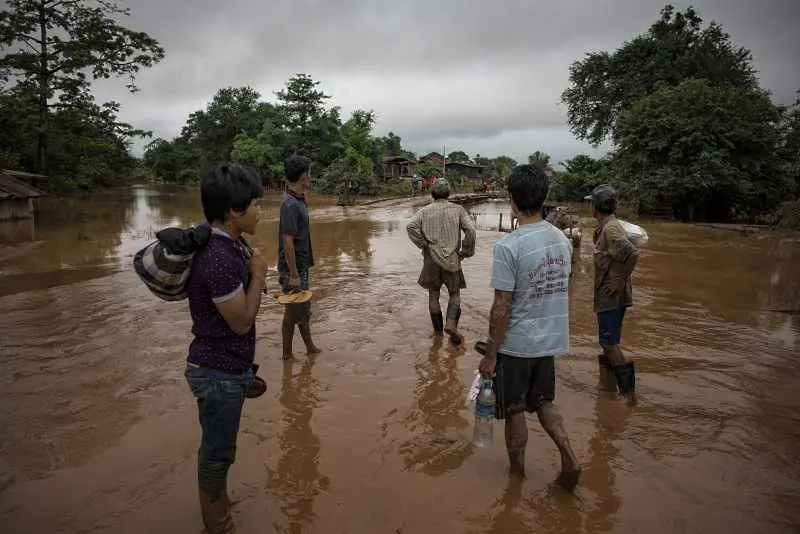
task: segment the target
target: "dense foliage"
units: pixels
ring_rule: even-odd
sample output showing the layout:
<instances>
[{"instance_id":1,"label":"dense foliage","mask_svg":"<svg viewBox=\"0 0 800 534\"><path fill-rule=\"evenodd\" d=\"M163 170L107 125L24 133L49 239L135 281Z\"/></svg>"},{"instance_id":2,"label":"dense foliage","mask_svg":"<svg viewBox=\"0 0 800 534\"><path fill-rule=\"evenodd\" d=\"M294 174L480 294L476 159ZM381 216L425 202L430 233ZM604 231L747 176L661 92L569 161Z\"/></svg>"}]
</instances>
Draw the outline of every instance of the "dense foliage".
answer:
<instances>
[{"instance_id":1,"label":"dense foliage","mask_svg":"<svg viewBox=\"0 0 800 534\"><path fill-rule=\"evenodd\" d=\"M128 89L135 92L134 75L143 67L149 67L164 57L164 51L155 40L145 33L131 30L119 24L117 19L130 13L111 0L9 0L0 15L0 42L6 54L0 59L0 116L3 122L0 138L0 157L4 164L50 175L56 184L65 187L79 186L89 188L97 184L107 184L128 176L132 163L128 151L130 137L145 134L117 121L118 103L96 104L90 93L91 79L128 76Z\"/></svg>"},{"instance_id":2,"label":"dense foliage","mask_svg":"<svg viewBox=\"0 0 800 534\"><path fill-rule=\"evenodd\" d=\"M576 136L596 144L610 138L616 149L601 168L588 173L567 171L568 176L560 177L559 193L571 199L589 192L592 185L602 181L613 181L632 203L646 212L667 206L680 220L755 220L759 214L769 213L800 195L798 172L798 105L786 109L773 103L769 94L759 88L750 51L735 45L717 22L705 25L697 12L691 7L680 13L668 4L648 31L624 44L614 52L595 52L570 66L570 86L561 96L568 109L569 125Z\"/></svg>"},{"instance_id":3,"label":"dense foliage","mask_svg":"<svg viewBox=\"0 0 800 534\"><path fill-rule=\"evenodd\" d=\"M133 75L161 60L165 52L150 35L123 27L118 20L129 13L112 0L9 0L0 15L0 42L7 54L0 59L0 167L48 173L55 188L88 190L118 184L131 177L192 184L206 167L225 160L254 166L262 173L266 186L281 187L283 176L282 163L288 155L300 153L312 158L314 187L323 194L375 194L409 191L409 183L384 178L385 157L416 158L393 132L376 137L374 111L357 110L345 119L311 76L297 73L269 100L250 87L221 88L204 108L190 114L177 137L151 141L139 162L129 154L132 138L150 135L118 120L119 104L95 102L90 92L92 79L127 75L129 90L136 91ZM647 31L614 50L590 53L570 67L570 85L562 94L573 134L594 144L609 140L615 149L602 159L579 155L557 164L545 153L535 150L526 160L552 173L551 200L579 201L599 183L613 182L631 205L644 212L669 211L681 220L759 220L792 226L800 225L800 98L791 106L777 106L759 85L749 50L736 46L718 23L705 24L693 7L678 12L668 4ZM490 180L503 187L517 161L507 156L489 158L453 150L445 161L484 165L480 177L446 176L456 185L468 191ZM442 176L442 162L435 159L414 168L418 177Z\"/></svg>"}]
</instances>

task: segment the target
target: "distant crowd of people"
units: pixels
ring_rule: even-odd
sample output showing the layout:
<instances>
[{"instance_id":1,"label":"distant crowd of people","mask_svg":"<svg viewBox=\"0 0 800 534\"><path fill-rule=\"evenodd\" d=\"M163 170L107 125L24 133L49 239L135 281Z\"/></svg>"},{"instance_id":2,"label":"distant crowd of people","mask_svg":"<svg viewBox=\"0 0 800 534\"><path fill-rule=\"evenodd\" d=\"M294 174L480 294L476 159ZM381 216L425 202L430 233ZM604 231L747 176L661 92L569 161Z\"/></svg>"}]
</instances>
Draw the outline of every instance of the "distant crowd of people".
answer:
<instances>
[{"instance_id":1,"label":"distant crowd of people","mask_svg":"<svg viewBox=\"0 0 800 534\"><path fill-rule=\"evenodd\" d=\"M255 362L255 321L264 294L267 265L259 250L251 250L240 237L255 233L262 213L258 202L264 194L259 175L250 168L221 164L201 177L201 204L211 230L208 244L194 256L187 287L193 337L187 355L186 378L197 401L202 436L198 457L198 482L201 513L207 532L216 534L234 531L227 488L227 474L235 459L237 437L245 398L262 395L267 386L258 377ZM512 475L524 475L527 435L525 412L534 413L560 451L562 464L557 482L570 491L578 484L581 469L555 405L555 357L569 354L569 286L575 249L565 233L542 218L542 208L549 191L549 178L535 165L517 165L507 182L513 212L520 225L494 243L491 283L494 294L479 373L493 381L497 396L496 418L505 421L506 444ZM475 254L476 232L472 218L463 207L449 201L450 186L442 180L430 184L432 202L418 211L407 224L408 237L423 255L418 284L428 291L428 308L434 337L447 335L452 343L460 345L466 340L460 331L461 291L467 287L461 263ZM635 384L634 362L627 360L619 347L625 310L632 305L631 276L639 255L615 217L616 192L605 184L592 193L594 215L599 224L594 234L594 305L602 354L598 357L601 383L617 390L633 403ZM310 183L311 161L298 155L285 162L287 184L280 207L278 274L283 293L308 290L314 259L306 198ZM282 324L282 355L291 359L294 330L298 329L309 355L320 353L312 339L310 301L287 305ZM449 297L443 314L440 302L442 286Z\"/></svg>"}]
</instances>

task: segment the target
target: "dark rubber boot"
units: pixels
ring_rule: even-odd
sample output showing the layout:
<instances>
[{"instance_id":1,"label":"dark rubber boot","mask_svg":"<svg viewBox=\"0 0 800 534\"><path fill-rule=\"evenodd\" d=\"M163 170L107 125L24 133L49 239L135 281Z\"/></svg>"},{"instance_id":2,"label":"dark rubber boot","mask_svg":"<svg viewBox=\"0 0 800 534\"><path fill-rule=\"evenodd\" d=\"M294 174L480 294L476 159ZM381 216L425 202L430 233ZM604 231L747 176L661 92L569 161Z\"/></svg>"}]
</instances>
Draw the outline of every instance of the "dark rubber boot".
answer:
<instances>
[{"instance_id":1,"label":"dark rubber boot","mask_svg":"<svg viewBox=\"0 0 800 534\"><path fill-rule=\"evenodd\" d=\"M635 391L635 367L633 361L621 365L613 367L619 391L628 401L632 401L634 399Z\"/></svg>"},{"instance_id":2,"label":"dark rubber boot","mask_svg":"<svg viewBox=\"0 0 800 534\"><path fill-rule=\"evenodd\" d=\"M610 392L617 392L617 381L614 370L607 356L603 353L598 355L599 381L598 386L600 390Z\"/></svg>"},{"instance_id":3,"label":"dark rubber boot","mask_svg":"<svg viewBox=\"0 0 800 534\"><path fill-rule=\"evenodd\" d=\"M436 313L430 312L431 321L433 326L434 333L439 335L443 333L444 326L442 314L441 312Z\"/></svg>"},{"instance_id":4,"label":"dark rubber boot","mask_svg":"<svg viewBox=\"0 0 800 534\"><path fill-rule=\"evenodd\" d=\"M233 522L230 510L230 504L226 490L220 491L215 501L202 487L199 491L199 496L202 516L205 528L205 532L209 534L230 534L235 532L235 526Z\"/></svg>"},{"instance_id":5,"label":"dark rubber boot","mask_svg":"<svg viewBox=\"0 0 800 534\"><path fill-rule=\"evenodd\" d=\"M461 309L459 305L449 304L447 308L447 319L444 330L449 336L452 343L458 345L462 344L464 340L463 336L458 331L458 324L461 314Z\"/></svg>"}]
</instances>

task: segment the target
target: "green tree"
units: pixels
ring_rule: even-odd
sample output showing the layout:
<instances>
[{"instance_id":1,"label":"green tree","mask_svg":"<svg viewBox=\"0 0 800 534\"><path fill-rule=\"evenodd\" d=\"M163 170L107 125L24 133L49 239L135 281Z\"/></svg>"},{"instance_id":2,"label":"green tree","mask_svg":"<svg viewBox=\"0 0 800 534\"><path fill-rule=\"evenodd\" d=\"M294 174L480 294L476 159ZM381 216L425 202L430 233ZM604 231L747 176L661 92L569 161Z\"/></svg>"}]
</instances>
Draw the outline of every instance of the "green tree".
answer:
<instances>
[{"instance_id":1,"label":"green tree","mask_svg":"<svg viewBox=\"0 0 800 534\"><path fill-rule=\"evenodd\" d=\"M507 156L499 156L499 157L492 159L489 166L490 179L495 182L501 187L505 186L510 175L517 163L514 159Z\"/></svg>"},{"instance_id":2,"label":"green tree","mask_svg":"<svg viewBox=\"0 0 800 534\"><path fill-rule=\"evenodd\" d=\"M288 134L284 127L280 116L276 115L265 120L259 133L254 137L244 133L237 136L234 140L231 158L234 162L250 166L259 170L266 184L272 186L278 186L282 183L284 176L283 160L287 144Z\"/></svg>"},{"instance_id":3,"label":"green tree","mask_svg":"<svg viewBox=\"0 0 800 534\"><path fill-rule=\"evenodd\" d=\"M447 155L447 160L450 162L470 162L470 158L465 152L461 151L453 151Z\"/></svg>"},{"instance_id":4,"label":"green tree","mask_svg":"<svg viewBox=\"0 0 800 534\"><path fill-rule=\"evenodd\" d=\"M298 153L310 157L317 168L323 169L332 163L341 153L340 136L341 120L339 107L325 110L325 102L331 98L318 88L320 83L307 74L298 74L288 80L284 89L275 93L278 100L277 107L287 117L287 127L290 134L288 144L287 154Z\"/></svg>"},{"instance_id":5,"label":"green tree","mask_svg":"<svg viewBox=\"0 0 800 534\"><path fill-rule=\"evenodd\" d=\"M546 171L552 171L551 160L551 156L538 150L528 156L528 164L535 165Z\"/></svg>"},{"instance_id":6,"label":"green tree","mask_svg":"<svg viewBox=\"0 0 800 534\"><path fill-rule=\"evenodd\" d=\"M320 82L315 80L308 74L297 74L288 81L284 89L275 93L279 102L279 106L287 116L289 127L293 129L301 128L308 125L312 121L321 117L325 110L325 102L331 97L318 89Z\"/></svg>"},{"instance_id":7,"label":"green tree","mask_svg":"<svg viewBox=\"0 0 800 534\"><path fill-rule=\"evenodd\" d=\"M377 184L374 178L374 171L372 159L358 152L354 147L347 145L342 153L323 173L322 178L319 182L321 192L331 194L343 194L347 193L357 195L374 194Z\"/></svg>"},{"instance_id":8,"label":"green tree","mask_svg":"<svg viewBox=\"0 0 800 534\"><path fill-rule=\"evenodd\" d=\"M796 99L792 106L785 110L783 124L784 133L783 154L787 161L787 165L789 174L794 177L795 185L795 196L800 199L800 90Z\"/></svg>"},{"instance_id":9,"label":"green tree","mask_svg":"<svg viewBox=\"0 0 800 534\"><path fill-rule=\"evenodd\" d=\"M197 148L185 137L179 137L170 142L160 138L154 140L145 147L143 163L157 178L169 183L185 183L195 180L199 177L201 156Z\"/></svg>"},{"instance_id":10,"label":"green tree","mask_svg":"<svg viewBox=\"0 0 800 534\"><path fill-rule=\"evenodd\" d=\"M402 148L402 140L400 136L398 136L392 132L389 132L387 136L375 138L375 143L378 154L382 157L394 157L407 155L406 151Z\"/></svg>"},{"instance_id":11,"label":"green tree","mask_svg":"<svg viewBox=\"0 0 800 534\"><path fill-rule=\"evenodd\" d=\"M52 99L58 94L62 105L72 105L89 88L89 79L108 78L115 74L129 76L128 88L135 92L134 77L141 67L149 67L164 57L164 52L158 42L145 33L131 30L118 23L114 18L129 15L129 11L111 0L82 1L74 0L7 0L6 9L0 12L0 43L8 51L0 60L0 76L5 84L11 77L36 90L38 116L36 169L45 175L48 171L48 146Z\"/></svg>"},{"instance_id":12,"label":"green tree","mask_svg":"<svg viewBox=\"0 0 800 534\"><path fill-rule=\"evenodd\" d=\"M61 170L61 177L53 182L55 187L65 189L79 188L89 190L97 186L106 187L118 184L127 178L135 165L135 161L129 154L131 139L135 137L149 136L151 132L144 132L118 120L119 104L115 102L108 102L98 105L90 93L86 92L73 98L70 106L56 111L51 118L51 128L54 135L50 145L51 150L49 155L53 168Z\"/></svg>"},{"instance_id":13,"label":"green tree","mask_svg":"<svg viewBox=\"0 0 800 534\"><path fill-rule=\"evenodd\" d=\"M28 87L23 83L17 85L10 89L0 90L0 149L3 155L3 169L35 169L37 158L36 148L37 138L36 134L38 122L37 117L37 102L35 94L35 88Z\"/></svg>"},{"instance_id":14,"label":"green tree","mask_svg":"<svg viewBox=\"0 0 800 534\"><path fill-rule=\"evenodd\" d=\"M734 46L719 24L713 22L704 27L699 15L691 6L682 12L676 12L672 5L662 8L660 19L653 24L646 33L627 42L614 52L594 52L570 66L570 86L562 95L562 101L567 105L569 125L573 134L596 145L613 134L618 115L631 106L639 99L651 93L659 82L674 86L689 78L706 79L711 86L728 86L753 88L757 86L751 53L747 49Z\"/></svg>"},{"instance_id":15,"label":"green tree","mask_svg":"<svg viewBox=\"0 0 800 534\"><path fill-rule=\"evenodd\" d=\"M596 159L584 154L580 154L559 164L565 168L564 172L555 172L551 181L551 198L560 201L579 201L588 194L598 185L602 183L614 182L612 171L612 160L608 157Z\"/></svg>"},{"instance_id":16,"label":"green tree","mask_svg":"<svg viewBox=\"0 0 800 534\"><path fill-rule=\"evenodd\" d=\"M425 179L430 179L431 177L442 178L442 166L434 163L426 162L427 163L420 164L417 169L417 174Z\"/></svg>"},{"instance_id":17,"label":"green tree","mask_svg":"<svg viewBox=\"0 0 800 534\"><path fill-rule=\"evenodd\" d=\"M781 138L779 109L774 106L766 92L752 87L716 86L705 80L689 79L674 87L663 85L650 95L639 100L618 116L614 140L619 148L616 156L620 182L624 190L645 201L669 204L686 220L727 220L733 217L751 218L758 214L773 210L793 187L786 173L785 161L779 155Z\"/></svg>"},{"instance_id":18,"label":"green tree","mask_svg":"<svg viewBox=\"0 0 800 534\"><path fill-rule=\"evenodd\" d=\"M228 87L219 90L204 110L191 113L180 135L195 146L202 158L201 166L205 167L230 160L235 137L240 134L256 135L267 118L273 118L278 113L272 105L260 102L260 93L249 87Z\"/></svg>"}]
</instances>

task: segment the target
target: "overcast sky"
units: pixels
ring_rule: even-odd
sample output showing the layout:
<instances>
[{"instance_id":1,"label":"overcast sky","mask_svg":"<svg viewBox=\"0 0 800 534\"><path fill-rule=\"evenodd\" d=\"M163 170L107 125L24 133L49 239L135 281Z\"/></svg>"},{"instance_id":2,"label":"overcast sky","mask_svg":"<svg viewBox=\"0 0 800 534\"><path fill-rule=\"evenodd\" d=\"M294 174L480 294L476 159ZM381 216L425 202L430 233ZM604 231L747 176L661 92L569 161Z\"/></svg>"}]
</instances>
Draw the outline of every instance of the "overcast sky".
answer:
<instances>
[{"instance_id":1,"label":"overcast sky","mask_svg":"<svg viewBox=\"0 0 800 534\"><path fill-rule=\"evenodd\" d=\"M376 134L392 132L402 137L404 146L418 153L458 149L491 157L506 154L521 160L537 149L551 154L556 162L580 153L603 153L576 139L568 132L565 107L558 100L568 82L568 66L589 51L613 50L626 40L648 29L665 3L651 0L499 0L495 2L472 0L227 0L126 0L133 13L126 21L131 28L148 32L166 48L166 59L138 76L139 93L127 95L122 79L96 84L97 97L121 101L123 119L166 139L177 135L190 112L204 107L220 87L250 85L268 99L295 73L310 73L332 97L330 104L341 106L345 118L355 108L373 109L377 116ZM752 49L762 85L773 92L777 101L789 103L800 84L800 0L698 0L692 3L706 21L718 20L731 35L734 43ZM690 2L673 2L677 9L684 9Z\"/></svg>"}]
</instances>

